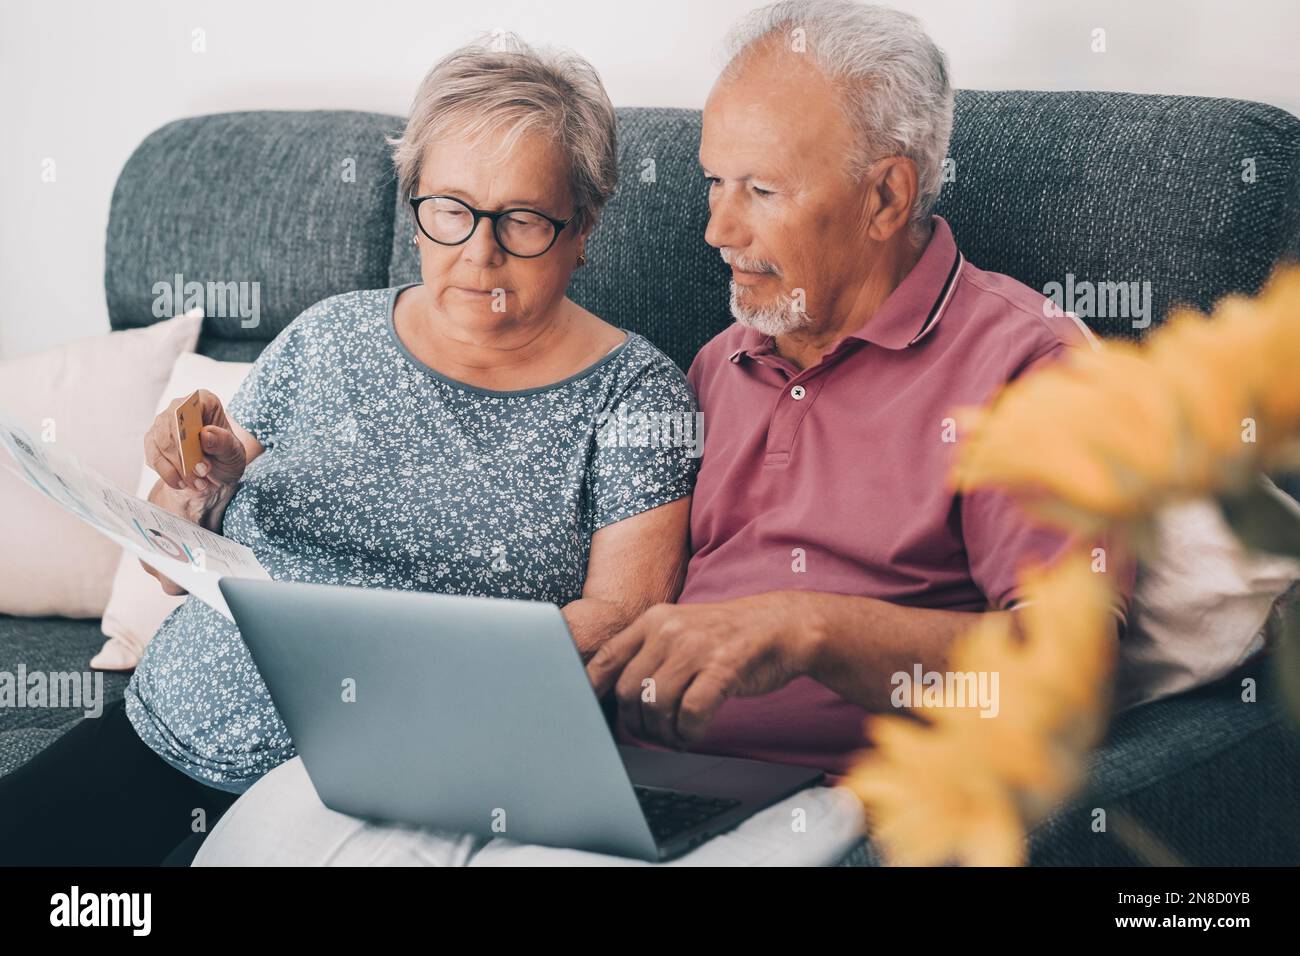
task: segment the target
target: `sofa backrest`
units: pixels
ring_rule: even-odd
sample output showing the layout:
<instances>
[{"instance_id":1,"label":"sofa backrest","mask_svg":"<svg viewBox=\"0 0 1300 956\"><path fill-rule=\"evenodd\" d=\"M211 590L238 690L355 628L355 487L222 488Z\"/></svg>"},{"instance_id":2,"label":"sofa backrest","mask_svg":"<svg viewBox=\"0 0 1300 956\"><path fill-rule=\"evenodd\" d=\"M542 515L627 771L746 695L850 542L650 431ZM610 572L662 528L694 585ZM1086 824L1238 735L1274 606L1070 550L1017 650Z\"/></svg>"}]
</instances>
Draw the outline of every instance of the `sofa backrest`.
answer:
<instances>
[{"instance_id":1,"label":"sofa backrest","mask_svg":"<svg viewBox=\"0 0 1300 956\"><path fill-rule=\"evenodd\" d=\"M1225 293L1256 291L1279 258L1300 256L1300 119L1259 103L1207 98L1083 92L959 91L945 187L937 211L948 219L967 258L982 268L1007 273L1041 291L1050 283L1150 282L1154 327L1170 305L1183 301L1205 309ZM200 351L218 358L249 360L304 308L333 293L419 280L411 217L397 187L385 135L401 131L400 117L347 111L261 111L200 116L170 123L149 135L130 157L115 186L108 228L105 283L110 320L115 329L153 323L157 282L258 283L260 324L246 329L238 316L205 319ZM589 242L587 266L576 271L570 292L577 301L616 325L640 331L685 368L700 346L729 323L726 268L702 239L707 218L705 184L696 161L701 115L689 109L618 109L620 185ZM1145 331L1129 315L1082 316L1101 335L1140 337Z\"/></svg>"}]
</instances>

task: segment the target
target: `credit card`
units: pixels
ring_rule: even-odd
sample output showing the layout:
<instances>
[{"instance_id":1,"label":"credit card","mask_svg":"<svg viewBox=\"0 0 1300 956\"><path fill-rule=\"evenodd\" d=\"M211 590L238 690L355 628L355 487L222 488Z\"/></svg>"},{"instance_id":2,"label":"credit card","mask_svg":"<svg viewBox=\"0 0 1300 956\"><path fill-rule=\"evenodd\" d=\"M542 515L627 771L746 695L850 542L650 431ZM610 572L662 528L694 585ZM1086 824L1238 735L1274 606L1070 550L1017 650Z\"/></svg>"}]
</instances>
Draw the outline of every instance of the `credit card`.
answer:
<instances>
[{"instance_id":1,"label":"credit card","mask_svg":"<svg viewBox=\"0 0 1300 956\"><path fill-rule=\"evenodd\" d=\"M200 396L197 390L175 409L176 440L180 452L182 476L188 480L193 473L194 466L203 459L200 437L203 424Z\"/></svg>"}]
</instances>

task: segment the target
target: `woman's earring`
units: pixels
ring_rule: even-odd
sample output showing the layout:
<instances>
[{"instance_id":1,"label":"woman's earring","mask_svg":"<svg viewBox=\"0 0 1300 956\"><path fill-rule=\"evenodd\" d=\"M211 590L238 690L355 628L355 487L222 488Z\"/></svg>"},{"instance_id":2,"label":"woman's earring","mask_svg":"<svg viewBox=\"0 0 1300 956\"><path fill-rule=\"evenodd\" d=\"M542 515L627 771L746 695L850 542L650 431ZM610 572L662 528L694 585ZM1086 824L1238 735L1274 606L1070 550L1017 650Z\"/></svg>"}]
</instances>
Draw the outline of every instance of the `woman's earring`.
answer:
<instances>
[{"instance_id":1,"label":"woman's earring","mask_svg":"<svg viewBox=\"0 0 1300 956\"><path fill-rule=\"evenodd\" d=\"M412 245L418 246L418 234L413 234L411 240Z\"/></svg>"},{"instance_id":2,"label":"woman's earring","mask_svg":"<svg viewBox=\"0 0 1300 956\"><path fill-rule=\"evenodd\" d=\"M587 261L585 253L579 252L577 259L577 266L581 267L586 265Z\"/></svg>"}]
</instances>

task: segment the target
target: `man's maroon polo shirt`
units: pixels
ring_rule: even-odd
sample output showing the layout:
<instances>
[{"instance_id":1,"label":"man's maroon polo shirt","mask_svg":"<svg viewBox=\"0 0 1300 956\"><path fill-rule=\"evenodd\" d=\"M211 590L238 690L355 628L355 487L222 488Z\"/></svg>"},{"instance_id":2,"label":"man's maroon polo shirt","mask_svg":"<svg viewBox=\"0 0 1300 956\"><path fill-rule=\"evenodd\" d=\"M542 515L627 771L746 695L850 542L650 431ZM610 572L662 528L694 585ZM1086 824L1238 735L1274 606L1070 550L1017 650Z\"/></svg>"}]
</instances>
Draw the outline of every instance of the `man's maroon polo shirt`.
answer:
<instances>
[{"instance_id":1,"label":"man's maroon polo shirt","mask_svg":"<svg viewBox=\"0 0 1300 956\"><path fill-rule=\"evenodd\" d=\"M772 338L735 323L702 348L688 373L703 412L705 444L691 511L691 552L681 603L716 602L765 592L798 589L873 597L905 606L966 611L1010 608L1017 600L1017 569L1026 561L1050 558L1067 546L1066 536L1034 525L1006 495L991 490L956 496L948 481L956 448L950 415L957 406L983 404L1005 383L1089 340L1075 320L1045 307L1044 297L1014 279L976 268L959 253L947 222L935 216L933 234L920 260L861 330L848 336L817 364L800 371L776 353ZM812 765L843 774L862 745L865 711L805 676L769 696L728 700L693 751ZM1116 573L1121 594L1131 592L1131 567Z\"/></svg>"}]
</instances>

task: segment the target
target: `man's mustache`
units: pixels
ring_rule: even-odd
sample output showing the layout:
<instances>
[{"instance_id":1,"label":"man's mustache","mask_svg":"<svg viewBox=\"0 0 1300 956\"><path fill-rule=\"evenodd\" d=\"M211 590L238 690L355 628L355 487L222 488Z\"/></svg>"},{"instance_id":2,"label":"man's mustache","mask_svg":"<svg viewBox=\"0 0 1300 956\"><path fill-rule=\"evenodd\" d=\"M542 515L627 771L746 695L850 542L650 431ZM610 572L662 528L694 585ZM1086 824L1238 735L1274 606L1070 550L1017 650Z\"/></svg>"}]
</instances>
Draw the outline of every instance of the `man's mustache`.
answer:
<instances>
[{"instance_id":1,"label":"man's mustache","mask_svg":"<svg viewBox=\"0 0 1300 956\"><path fill-rule=\"evenodd\" d=\"M775 264L759 259L751 259L733 252L726 248L722 248L720 254L725 264L746 272L761 273L769 273L779 277L781 273L779 269Z\"/></svg>"}]
</instances>

